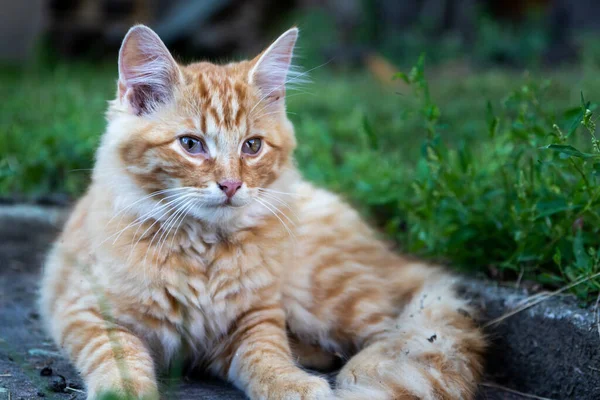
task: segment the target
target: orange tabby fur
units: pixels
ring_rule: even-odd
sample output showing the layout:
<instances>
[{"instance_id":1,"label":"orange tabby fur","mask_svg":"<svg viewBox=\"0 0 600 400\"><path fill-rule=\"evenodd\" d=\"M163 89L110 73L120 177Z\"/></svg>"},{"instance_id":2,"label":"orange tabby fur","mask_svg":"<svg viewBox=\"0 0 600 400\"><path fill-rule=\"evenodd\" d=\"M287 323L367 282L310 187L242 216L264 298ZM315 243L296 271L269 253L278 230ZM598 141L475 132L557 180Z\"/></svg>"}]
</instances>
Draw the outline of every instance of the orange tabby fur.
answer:
<instances>
[{"instance_id":1,"label":"orange tabby fur","mask_svg":"<svg viewBox=\"0 0 600 400\"><path fill-rule=\"evenodd\" d=\"M286 75L298 30L289 30L255 60L219 66L207 63L177 65L156 35L143 25L131 29L121 49L118 94L108 110L108 127L97 154L92 184L77 206L48 258L43 275L41 305L49 330L86 380L89 400L108 390L140 398L158 398L157 372L179 354L235 384L252 399L472 399L481 373L484 339L469 315L470 307L451 290L455 279L437 268L403 258L386 248L354 210L337 197L302 180L291 158L295 146L294 129L286 117L284 101ZM325 380L302 370L295 361L324 369L336 353L350 359L338 376L334 391ZM207 153L201 156L188 155L177 139L183 133L203 139ZM244 183L228 204L216 183L233 178ZM255 137L262 138L262 147L255 157L239 151L246 140Z\"/></svg>"}]
</instances>

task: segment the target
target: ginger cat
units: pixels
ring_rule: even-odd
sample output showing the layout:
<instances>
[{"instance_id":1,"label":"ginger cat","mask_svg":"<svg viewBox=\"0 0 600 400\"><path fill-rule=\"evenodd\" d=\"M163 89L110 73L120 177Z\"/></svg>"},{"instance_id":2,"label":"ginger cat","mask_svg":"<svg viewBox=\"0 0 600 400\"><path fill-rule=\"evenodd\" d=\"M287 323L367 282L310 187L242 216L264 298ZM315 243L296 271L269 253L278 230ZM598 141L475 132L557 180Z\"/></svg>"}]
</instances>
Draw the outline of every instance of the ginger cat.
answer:
<instances>
[{"instance_id":1,"label":"ginger cat","mask_svg":"<svg viewBox=\"0 0 600 400\"><path fill-rule=\"evenodd\" d=\"M287 81L297 79L289 69L298 30L291 28L255 59L220 66L204 62L183 66L177 63L153 30L141 25L131 28L120 49L117 98L109 104L108 126L98 150L91 186L74 210L62 234L50 253L43 273L41 305L48 330L85 379L89 400L111 390L131 398L158 399L157 371L169 365L175 356L184 353L188 361L232 382L252 399L282 399L473 399L482 369L484 338L469 315L471 308L452 291L456 279L439 269L392 253L354 211L335 195L305 182L294 166L295 132L285 113L285 88ZM335 387L298 366L326 368L336 353L349 360L338 375Z\"/></svg>"}]
</instances>

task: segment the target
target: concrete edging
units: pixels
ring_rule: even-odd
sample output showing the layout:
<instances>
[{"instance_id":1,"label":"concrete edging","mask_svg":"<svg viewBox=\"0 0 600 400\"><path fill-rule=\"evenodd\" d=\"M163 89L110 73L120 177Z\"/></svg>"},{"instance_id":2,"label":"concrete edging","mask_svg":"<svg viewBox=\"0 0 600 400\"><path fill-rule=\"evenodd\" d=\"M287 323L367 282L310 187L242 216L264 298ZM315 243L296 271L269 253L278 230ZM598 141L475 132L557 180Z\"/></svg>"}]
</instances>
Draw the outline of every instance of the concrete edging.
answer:
<instances>
[{"instance_id":1,"label":"concrete edging","mask_svg":"<svg viewBox=\"0 0 600 400\"><path fill-rule=\"evenodd\" d=\"M582 308L576 298L571 295L562 295L552 297L534 306L507 318L497 324L485 329L492 343L487 362L487 379L522 392L553 399L600 399L600 331L593 306ZM521 306L531 294L525 290L499 286L495 283L473 280L465 283L465 291L482 310L482 321L490 321Z\"/></svg>"}]
</instances>

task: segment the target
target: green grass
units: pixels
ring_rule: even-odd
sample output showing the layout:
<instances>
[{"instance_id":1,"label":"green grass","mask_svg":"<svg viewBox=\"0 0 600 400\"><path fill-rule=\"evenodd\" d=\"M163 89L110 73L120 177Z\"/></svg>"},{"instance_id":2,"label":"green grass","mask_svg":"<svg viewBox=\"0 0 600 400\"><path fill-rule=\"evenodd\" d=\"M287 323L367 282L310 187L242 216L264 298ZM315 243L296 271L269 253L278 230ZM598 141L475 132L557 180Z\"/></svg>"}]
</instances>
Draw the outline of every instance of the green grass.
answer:
<instances>
[{"instance_id":1,"label":"green grass","mask_svg":"<svg viewBox=\"0 0 600 400\"><path fill-rule=\"evenodd\" d=\"M104 128L104 113L106 102L115 93L114 74L112 69L87 65L60 65L53 68L47 67L34 68L23 72L9 67L0 70L0 93L4 93L5 99L0 110L0 193L30 193L65 192L72 195L80 194L87 182L88 174L73 170L93 167L93 151Z\"/></svg>"},{"instance_id":2,"label":"green grass","mask_svg":"<svg viewBox=\"0 0 600 400\"><path fill-rule=\"evenodd\" d=\"M494 272L505 280L530 279L555 287L592 275L599 270L598 238L600 224L598 175L600 171L600 153L594 141L593 104L586 104L600 89L596 68L531 74L497 71L463 74L441 66L427 70L428 84L421 63L406 77L382 86L365 74L351 74L323 69L313 74L314 83L288 98L290 117L295 123L299 145L296 156L300 167L308 178L342 194L406 251L451 264L469 272ZM21 71L7 68L0 69L0 92L7 94L0 115L0 194L64 192L75 197L85 189L92 166L94 150L104 127L104 109L116 90L114 65L60 64ZM573 289L581 298L589 300L600 290L600 281L591 280ZM582 90L586 99L582 109Z\"/></svg>"}]
</instances>

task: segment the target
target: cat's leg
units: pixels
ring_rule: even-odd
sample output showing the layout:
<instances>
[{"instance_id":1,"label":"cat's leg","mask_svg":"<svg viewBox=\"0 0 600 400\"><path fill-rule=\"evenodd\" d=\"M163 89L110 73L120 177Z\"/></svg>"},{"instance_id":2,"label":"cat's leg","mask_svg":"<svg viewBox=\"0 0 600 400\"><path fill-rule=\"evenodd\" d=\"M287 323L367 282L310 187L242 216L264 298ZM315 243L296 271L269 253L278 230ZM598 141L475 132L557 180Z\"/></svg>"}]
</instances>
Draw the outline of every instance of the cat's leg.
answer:
<instances>
[{"instance_id":1,"label":"cat's leg","mask_svg":"<svg viewBox=\"0 0 600 400\"><path fill-rule=\"evenodd\" d=\"M103 318L99 312L93 309L74 307L70 310L64 310L58 318L63 318L63 326L60 338L63 347L83 377L88 391L88 399L95 399L107 392L128 396L137 399L158 399L158 393L153 362L149 351L140 339L130 332L118 326L113 326Z\"/></svg>"},{"instance_id":2,"label":"cat's leg","mask_svg":"<svg viewBox=\"0 0 600 400\"><path fill-rule=\"evenodd\" d=\"M71 356L76 362L76 366L83 376L87 384L88 399L95 399L104 393L116 393L131 398L148 400L159 399L158 390L155 375L153 361L148 350L139 338L124 329L118 328L107 329L98 325L90 324L79 329L75 329L71 335L79 335L85 338L93 338L88 343L73 344L68 346Z\"/></svg>"},{"instance_id":3,"label":"cat's leg","mask_svg":"<svg viewBox=\"0 0 600 400\"><path fill-rule=\"evenodd\" d=\"M317 344L312 344L301 341L293 335L289 337L289 339L293 356L297 363L306 368L322 371L331 371L337 365L339 358L333 353L326 350Z\"/></svg>"},{"instance_id":4,"label":"cat's leg","mask_svg":"<svg viewBox=\"0 0 600 400\"><path fill-rule=\"evenodd\" d=\"M375 399L384 400L420 399L427 400L461 400L474 398L478 381L482 372L482 361L485 344L483 337L470 315L472 311L463 299L459 299L452 287L453 277L437 271L423 281L419 289L410 294L410 298L393 324L386 323L374 329L367 323L363 323L362 330L373 332L364 342L360 351L346 364L337 377L336 394L340 399L351 400ZM368 321L369 315L356 315L360 321Z\"/></svg>"},{"instance_id":5,"label":"cat's leg","mask_svg":"<svg viewBox=\"0 0 600 400\"><path fill-rule=\"evenodd\" d=\"M329 383L324 379L305 372L296 365L292 356L285 327L285 315L279 304L254 308L246 312L238 319L233 330L215 358L212 367L216 372L225 377L246 393L253 400L325 400L333 398Z\"/></svg>"},{"instance_id":6,"label":"cat's leg","mask_svg":"<svg viewBox=\"0 0 600 400\"><path fill-rule=\"evenodd\" d=\"M42 285L41 308L49 330L57 343L67 354L84 379L90 400L100 398L105 392L113 393L133 399L159 399L153 360L149 351L143 342L134 334L105 317L100 306L101 298L94 291L85 276L79 274L73 268L67 273L62 265L48 265ZM104 313L110 313L110 309L105 307Z\"/></svg>"}]
</instances>

